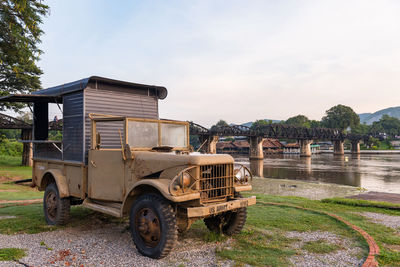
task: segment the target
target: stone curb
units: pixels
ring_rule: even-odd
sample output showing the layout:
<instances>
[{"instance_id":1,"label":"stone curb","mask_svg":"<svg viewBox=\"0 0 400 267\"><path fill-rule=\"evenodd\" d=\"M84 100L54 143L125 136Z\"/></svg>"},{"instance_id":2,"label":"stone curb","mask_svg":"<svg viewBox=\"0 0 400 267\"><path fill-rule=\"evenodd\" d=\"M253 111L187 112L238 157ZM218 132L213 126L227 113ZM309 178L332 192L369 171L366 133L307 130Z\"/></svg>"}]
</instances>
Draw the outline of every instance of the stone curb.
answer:
<instances>
[{"instance_id":1,"label":"stone curb","mask_svg":"<svg viewBox=\"0 0 400 267\"><path fill-rule=\"evenodd\" d=\"M269 202L265 202L257 201L257 204L263 204L270 205L283 206L310 211L321 214L329 216L341 222L342 222L354 230L361 234L368 244L369 246L369 253L367 258L363 264L362 267L374 267L378 266L378 263L375 258L375 255L379 255L379 248L374 239L366 232L362 229L345 220L339 216L331 213L326 212L298 206L293 205L289 204Z\"/></svg>"}]
</instances>

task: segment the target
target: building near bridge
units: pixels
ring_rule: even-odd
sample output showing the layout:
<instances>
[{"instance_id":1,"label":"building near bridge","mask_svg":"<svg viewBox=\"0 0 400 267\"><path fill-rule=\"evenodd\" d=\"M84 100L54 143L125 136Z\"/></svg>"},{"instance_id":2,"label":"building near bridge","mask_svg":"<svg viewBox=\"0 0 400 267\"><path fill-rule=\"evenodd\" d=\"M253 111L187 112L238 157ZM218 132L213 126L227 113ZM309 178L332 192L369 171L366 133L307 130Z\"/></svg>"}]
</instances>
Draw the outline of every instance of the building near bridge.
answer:
<instances>
[{"instance_id":1,"label":"building near bridge","mask_svg":"<svg viewBox=\"0 0 400 267\"><path fill-rule=\"evenodd\" d=\"M249 154L249 150L250 146L248 140L244 139L244 140L222 141L218 142L216 146L217 148L217 153L236 154ZM263 150L264 154L270 154L283 153L283 151L284 145L277 139L270 138L266 138L263 142Z\"/></svg>"},{"instance_id":2,"label":"building near bridge","mask_svg":"<svg viewBox=\"0 0 400 267\"><path fill-rule=\"evenodd\" d=\"M300 154L300 147L299 143L295 142L297 143L291 143L285 144L284 148L283 149L283 154ZM310 145L311 149L311 153L313 154L317 154L321 152L321 148L320 144L312 144Z\"/></svg>"}]
</instances>

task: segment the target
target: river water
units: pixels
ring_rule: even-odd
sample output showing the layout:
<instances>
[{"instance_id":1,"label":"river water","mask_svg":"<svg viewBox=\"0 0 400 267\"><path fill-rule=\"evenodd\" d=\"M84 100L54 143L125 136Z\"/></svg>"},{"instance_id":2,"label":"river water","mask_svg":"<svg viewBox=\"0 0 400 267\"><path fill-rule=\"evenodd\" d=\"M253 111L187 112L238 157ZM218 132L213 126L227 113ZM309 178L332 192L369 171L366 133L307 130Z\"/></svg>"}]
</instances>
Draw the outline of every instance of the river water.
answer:
<instances>
[{"instance_id":1,"label":"river water","mask_svg":"<svg viewBox=\"0 0 400 267\"><path fill-rule=\"evenodd\" d=\"M369 154L355 155L335 156L331 154L319 154L306 158L301 157L298 155L270 155L262 160L250 160L246 157L236 157L236 161L249 166L254 175L263 177L279 179L289 179L307 181L315 181L360 187L371 191L375 191L393 193L400 193L400 154Z\"/></svg>"}]
</instances>

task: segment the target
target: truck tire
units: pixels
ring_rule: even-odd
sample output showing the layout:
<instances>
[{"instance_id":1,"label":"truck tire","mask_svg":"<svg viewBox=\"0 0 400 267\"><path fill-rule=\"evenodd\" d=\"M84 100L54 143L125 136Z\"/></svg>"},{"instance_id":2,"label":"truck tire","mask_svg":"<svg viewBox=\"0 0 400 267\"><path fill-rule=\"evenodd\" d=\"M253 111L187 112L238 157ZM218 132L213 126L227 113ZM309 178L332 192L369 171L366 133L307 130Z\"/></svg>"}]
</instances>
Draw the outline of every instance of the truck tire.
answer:
<instances>
[{"instance_id":1,"label":"truck tire","mask_svg":"<svg viewBox=\"0 0 400 267\"><path fill-rule=\"evenodd\" d=\"M134 203L131 208L130 215L130 229L133 241L136 247L140 253L151 258L158 259L165 257L173 248L178 238L176 215L171 205L162 197L156 194L146 194L139 197Z\"/></svg>"},{"instance_id":2,"label":"truck tire","mask_svg":"<svg viewBox=\"0 0 400 267\"><path fill-rule=\"evenodd\" d=\"M58 189L55 183L50 183L45 190L43 201L44 214L47 224L52 225L62 225L66 224L69 218L70 212L70 198L60 198Z\"/></svg>"},{"instance_id":3,"label":"truck tire","mask_svg":"<svg viewBox=\"0 0 400 267\"><path fill-rule=\"evenodd\" d=\"M218 233L222 233L228 236L231 236L240 233L244 226L246 221L247 215L247 208L239 208L236 212L231 211L225 212L219 215L214 216L210 217L204 219L205 224L210 231Z\"/></svg>"}]
</instances>

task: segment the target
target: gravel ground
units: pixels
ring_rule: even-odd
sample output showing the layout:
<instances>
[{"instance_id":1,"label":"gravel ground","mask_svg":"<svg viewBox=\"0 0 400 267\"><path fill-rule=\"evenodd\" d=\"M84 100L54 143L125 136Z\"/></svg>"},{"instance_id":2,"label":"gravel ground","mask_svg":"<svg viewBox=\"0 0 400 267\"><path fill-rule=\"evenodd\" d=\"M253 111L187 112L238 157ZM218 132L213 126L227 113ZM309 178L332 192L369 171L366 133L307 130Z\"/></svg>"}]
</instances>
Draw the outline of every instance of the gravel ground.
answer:
<instances>
[{"instance_id":1,"label":"gravel ground","mask_svg":"<svg viewBox=\"0 0 400 267\"><path fill-rule=\"evenodd\" d=\"M0 248L11 247L27 249L27 256L21 259L19 264L16 262L0 262L0 266L22 266L25 264L31 266L145 266L178 266L182 264L185 266L231 266L234 264L229 261L221 261L217 259L214 252L216 247L216 243L204 243L199 237L194 238L189 235L181 237L175 248L170 255L161 260L154 260L143 256L138 253L131 239L130 234L125 225L108 224L100 227L96 225L81 227L69 228L55 231L29 235L28 234L10 235L0 235ZM40 244L44 242L45 246Z\"/></svg>"},{"instance_id":2,"label":"gravel ground","mask_svg":"<svg viewBox=\"0 0 400 267\"><path fill-rule=\"evenodd\" d=\"M387 215L385 214L369 212L365 212L361 213L357 213L363 216L368 218L375 223L381 224L394 229L400 232L400 216Z\"/></svg>"},{"instance_id":3,"label":"gravel ground","mask_svg":"<svg viewBox=\"0 0 400 267\"><path fill-rule=\"evenodd\" d=\"M0 262L0 266L105 266L177 266L181 265L188 266L234 266L234 262L217 259L214 251L217 246L229 246L233 239L229 239L224 244L208 243L204 242L201 237L204 230L192 229L184 235L179 236L178 242L175 248L165 259L155 260L140 255L135 248L125 224L105 223L99 220L87 225L36 234L0 235L0 248L13 247L27 249L27 256L21 259L20 263L14 262ZM294 266L361 266L364 260L356 255L362 255L362 249L355 246L352 241L328 232L288 232L287 237L302 240L293 244L294 248L299 249L303 246L304 242L322 240L337 244L344 248L327 254L315 254L302 250L300 255L295 255L289 259Z\"/></svg>"},{"instance_id":4,"label":"gravel ground","mask_svg":"<svg viewBox=\"0 0 400 267\"><path fill-rule=\"evenodd\" d=\"M353 266L362 266L365 259L359 256L363 253L362 248L356 246L352 241L329 232L315 231L317 232L289 232L285 235L289 238L297 238L302 241L294 243L294 248L300 249L304 244L306 242L322 240L326 242L338 245L343 248L329 253L323 254L311 253L305 250L302 250L302 254L293 256L289 259L292 264L297 267L309 267L313 266L318 267L322 266L326 267Z\"/></svg>"}]
</instances>

